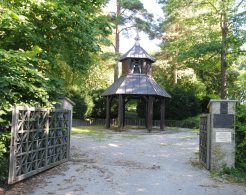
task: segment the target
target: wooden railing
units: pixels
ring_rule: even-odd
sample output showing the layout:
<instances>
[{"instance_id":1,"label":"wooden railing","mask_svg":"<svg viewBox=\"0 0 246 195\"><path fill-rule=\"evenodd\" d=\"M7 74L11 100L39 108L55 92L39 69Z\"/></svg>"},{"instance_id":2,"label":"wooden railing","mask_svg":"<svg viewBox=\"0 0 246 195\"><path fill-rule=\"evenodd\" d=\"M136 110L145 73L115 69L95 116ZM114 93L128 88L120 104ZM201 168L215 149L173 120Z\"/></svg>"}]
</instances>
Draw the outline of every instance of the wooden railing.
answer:
<instances>
[{"instance_id":1,"label":"wooden railing","mask_svg":"<svg viewBox=\"0 0 246 195\"><path fill-rule=\"evenodd\" d=\"M181 120L165 120L165 126L171 127L190 128L199 128L199 124L195 122L191 121ZM105 119L93 118L84 120L78 119L73 119L73 127L80 126L90 126L105 125ZM145 119L125 119L125 125L138 126L145 126L146 124L146 123ZM153 120L153 124L154 128L155 126L159 127L160 123L160 120ZM117 122L117 118L115 119L111 119L111 125L117 126L118 120Z\"/></svg>"}]
</instances>

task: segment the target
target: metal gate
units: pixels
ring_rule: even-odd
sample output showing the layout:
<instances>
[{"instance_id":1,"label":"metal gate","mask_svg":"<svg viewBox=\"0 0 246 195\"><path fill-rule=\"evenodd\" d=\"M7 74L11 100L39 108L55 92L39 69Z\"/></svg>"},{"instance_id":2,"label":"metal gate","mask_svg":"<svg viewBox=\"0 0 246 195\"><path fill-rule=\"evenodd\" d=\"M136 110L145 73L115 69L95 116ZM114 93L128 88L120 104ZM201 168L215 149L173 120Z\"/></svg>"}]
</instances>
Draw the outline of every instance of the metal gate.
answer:
<instances>
[{"instance_id":1,"label":"metal gate","mask_svg":"<svg viewBox=\"0 0 246 195\"><path fill-rule=\"evenodd\" d=\"M200 116L200 128L199 145L199 159L202 164L208 169L210 169L210 134L210 114L205 114Z\"/></svg>"},{"instance_id":2,"label":"metal gate","mask_svg":"<svg viewBox=\"0 0 246 195\"><path fill-rule=\"evenodd\" d=\"M11 184L19 181L43 171L64 162L68 160L69 156L70 144L71 118L71 111L63 109L54 109L54 110L39 108L34 108L19 106L13 108L12 119L11 142L10 151L10 155L9 176L8 183Z\"/></svg>"}]
</instances>

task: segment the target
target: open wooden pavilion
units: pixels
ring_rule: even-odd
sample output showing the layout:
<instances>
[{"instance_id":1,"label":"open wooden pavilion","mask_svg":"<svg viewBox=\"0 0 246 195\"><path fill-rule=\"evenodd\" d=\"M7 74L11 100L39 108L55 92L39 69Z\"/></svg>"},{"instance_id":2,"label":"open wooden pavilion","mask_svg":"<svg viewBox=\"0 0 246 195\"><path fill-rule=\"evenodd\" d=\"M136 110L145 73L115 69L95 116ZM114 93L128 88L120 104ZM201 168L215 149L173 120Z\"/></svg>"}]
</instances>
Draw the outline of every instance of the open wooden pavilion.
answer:
<instances>
[{"instance_id":1,"label":"open wooden pavilion","mask_svg":"<svg viewBox=\"0 0 246 195\"><path fill-rule=\"evenodd\" d=\"M152 77L152 64L156 60L151 56L140 46L139 41L138 35L135 39L136 41L134 46L126 53L121 57L119 61L122 62L122 73L121 77L117 80L108 88L102 93L102 96L105 96L107 101L106 108L106 128L110 128L110 117L111 103L113 98L118 98L118 129L122 130L124 126L125 116L125 106L126 102L130 99L137 98L142 99L145 103L146 128L151 131L153 124L153 103L155 98L159 98L161 103L159 107L161 115L160 118L160 129L164 131L165 121L165 98L169 98L171 97Z\"/></svg>"}]
</instances>

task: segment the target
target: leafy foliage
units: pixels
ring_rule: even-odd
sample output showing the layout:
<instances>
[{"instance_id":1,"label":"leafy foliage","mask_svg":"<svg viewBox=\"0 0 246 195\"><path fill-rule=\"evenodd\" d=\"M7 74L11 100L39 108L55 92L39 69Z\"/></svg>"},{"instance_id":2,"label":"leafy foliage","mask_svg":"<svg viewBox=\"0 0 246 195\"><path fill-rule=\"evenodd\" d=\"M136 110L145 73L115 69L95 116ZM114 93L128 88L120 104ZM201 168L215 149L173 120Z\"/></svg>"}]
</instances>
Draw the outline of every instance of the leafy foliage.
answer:
<instances>
[{"instance_id":1,"label":"leafy foliage","mask_svg":"<svg viewBox=\"0 0 246 195\"><path fill-rule=\"evenodd\" d=\"M245 29L242 27L245 22L245 2L232 0L228 1L215 0L211 1L203 0L194 1L186 0L182 1L182 3L176 0L170 0L166 1L159 1L163 6L163 10L165 14L165 19L162 25L162 32L164 32L162 47L162 51L159 58L166 61L171 67L172 83L176 84L175 74L175 70L180 70L189 68L193 69L195 74L205 85L205 95L218 95L224 86L225 89L229 86L234 87L234 83L237 78L234 73L238 70L239 67L237 61L238 58L243 55L243 48L241 47L245 41ZM226 74L222 74L224 70ZM233 94L229 94L230 98ZM222 78L224 79L222 83Z\"/></svg>"},{"instance_id":2,"label":"leafy foliage","mask_svg":"<svg viewBox=\"0 0 246 195\"><path fill-rule=\"evenodd\" d=\"M117 53L119 53L120 41L120 34L121 32L127 34L133 28L143 31L147 33L153 38L155 31L154 29L155 27L153 20L153 15L148 12L144 7L142 2L139 0L115 0L116 4L115 11L114 11L109 14L109 21L111 22L112 26L115 30L115 43L114 45L116 54Z\"/></svg>"},{"instance_id":3,"label":"leafy foliage","mask_svg":"<svg viewBox=\"0 0 246 195\"><path fill-rule=\"evenodd\" d=\"M241 105L237 107L236 124L236 167L245 171L246 173L246 152L245 154L246 148L246 105Z\"/></svg>"},{"instance_id":4,"label":"leafy foliage","mask_svg":"<svg viewBox=\"0 0 246 195\"><path fill-rule=\"evenodd\" d=\"M87 95L80 92L72 91L69 92L69 97L75 104L74 108L73 109L73 118L77 119L81 119L87 117L91 112L93 105L93 103L90 97L90 96Z\"/></svg>"},{"instance_id":5,"label":"leafy foliage","mask_svg":"<svg viewBox=\"0 0 246 195\"><path fill-rule=\"evenodd\" d=\"M91 113L90 117L95 118L105 118L106 116L106 101L105 97L102 97L101 95L105 89L100 89L92 92L93 93L92 98L94 104L93 109ZM115 98L114 98L111 103L111 110L110 117L112 118L116 118L118 113L118 100Z\"/></svg>"},{"instance_id":6,"label":"leafy foliage","mask_svg":"<svg viewBox=\"0 0 246 195\"><path fill-rule=\"evenodd\" d=\"M231 97L238 100L240 103L245 104L246 104L246 70L242 70L239 74L237 78L237 79L234 80L234 85L229 87L229 94L231 94Z\"/></svg>"},{"instance_id":7,"label":"leafy foliage","mask_svg":"<svg viewBox=\"0 0 246 195\"><path fill-rule=\"evenodd\" d=\"M181 120L185 119L189 117L195 116L201 113L201 110L200 101L198 97L197 98L195 93L186 89L182 86L176 86L176 87L169 90L169 94L170 94L172 98L170 99L166 99L166 101L165 106L166 104L165 113L165 118L168 120ZM157 98L154 102L154 109L153 116L154 120L159 120L160 118L160 102ZM145 102L141 100L137 106L137 112L140 118L144 118L145 116Z\"/></svg>"},{"instance_id":8,"label":"leafy foliage","mask_svg":"<svg viewBox=\"0 0 246 195\"><path fill-rule=\"evenodd\" d=\"M197 114L201 113L199 100L195 95L195 94L190 91L187 91L181 87L175 87L170 93L172 97L169 101L168 99L166 105L166 118L168 119L172 119L181 120L189 117L199 115Z\"/></svg>"},{"instance_id":9,"label":"leafy foliage","mask_svg":"<svg viewBox=\"0 0 246 195\"><path fill-rule=\"evenodd\" d=\"M59 94L70 96L69 92L78 90L78 85L87 80L88 73L92 64L98 60L98 54L100 51L100 44L107 43L107 35L111 33L111 29L107 22L106 17L99 14L101 6L106 2L104 0L100 0L88 2L82 1L71 1L65 0L59 1L55 0L39 1L28 0L12 1L4 1L0 5L0 35L1 41L0 45L1 65L1 73L3 73L3 78L0 82L0 86L3 93L1 97L1 115L6 113L9 108L15 104L26 104L34 106L52 106L52 100L56 98ZM79 87L81 91L85 90ZM90 82L94 79L90 78Z\"/></svg>"},{"instance_id":10,"label":"leafy foliage","mask_svg":"<svg viewBox=\"0 0 246 195\"><path fill-rule=\"evenodd\" d=\"M8 126L7 114L12 106L16 104L21 104L35 106L52 106L52 102L50 96L52 94L56 94L55 89L56 86L51 84L51 80L46 77L45 72L45 67L47 64L47 62L43 60L36 57L37 54L35 50L25 52L21 50L17 51L9 50L11 51L0 50L0 70L3 74L0 81L1 96L0 99L0 108L1 112L0 114L1 130L5 130Z\"/></svg>"},{"instance_id":11,"label":"leafy foliage","mask_svg":"<svg viewBox=\"0 0 246 195\"><path fill-rule=\"evenodd\" d=\"M8 172L8 164L9 152L9 148L8 148L10 141L10 136L9 132L0 132L0 170L1 168L0 175L0 185L4 184L7 178Z\"/></svg>"},{"instance_id":12,"label":"leafy foliage","mask_svg":"<svg viewBox=\"0 0 246 195\"><path fill-rule=\"evenodd\" d=\"M5 24L1 29L1 38L4 40L0 46L5 49L17 49L30 50L33 45L38 45L44 52L44 57L51 62L51 68L56 69L59 67L59 62L57 62L57 56L72 67L84 71L88 69L92 62L92 53L100 51L99 41L106 38L105 35L111 32L104 16L96 16L95 12L97 12L104 1L92 1L88 3L84 1L72 1L64 0L60 1L54 0L42 1L22 0L20 1L10 1L3 6L4 14L1 16L2 22L0 23Z\"/></svg>"}]
</instances>

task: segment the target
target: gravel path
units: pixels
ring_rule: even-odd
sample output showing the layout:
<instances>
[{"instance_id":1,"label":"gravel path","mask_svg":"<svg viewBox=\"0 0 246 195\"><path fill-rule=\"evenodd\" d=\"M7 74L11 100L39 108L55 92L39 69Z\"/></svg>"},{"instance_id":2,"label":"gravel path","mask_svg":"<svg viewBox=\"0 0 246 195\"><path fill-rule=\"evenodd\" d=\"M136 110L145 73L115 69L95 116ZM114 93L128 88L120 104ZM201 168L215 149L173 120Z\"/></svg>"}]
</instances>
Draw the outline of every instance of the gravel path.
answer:
<instances>
[{"instance_id":1,"label":"gravel path","mask_svg":"<svg viewBox=\"0 0 246 195\"><path fill-rule=\"evenodd\" d=\"M128 132L114 133L108 131L104 134L100 136L86 135L76 135L72 136L71 145L71 161L62 165L66 167L55 174L48 174L43 183L35 187L27 194L36 195L51 195L55 194L60 195L79 195L83 194L96 195L135 195L139 194L154 195L174 195L178 194L197 195L207 194L212 195L246 195L246 187L230 184L212 179L207 171L198 166L197 160L198 150L198 135L190 131L172 132L158 132L149 134L142 130L133 130Z\"/></svg>"}]
</instances>

